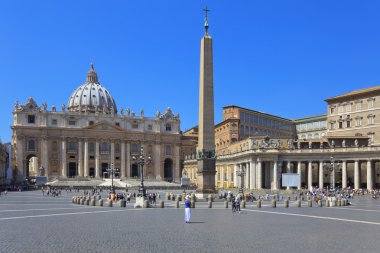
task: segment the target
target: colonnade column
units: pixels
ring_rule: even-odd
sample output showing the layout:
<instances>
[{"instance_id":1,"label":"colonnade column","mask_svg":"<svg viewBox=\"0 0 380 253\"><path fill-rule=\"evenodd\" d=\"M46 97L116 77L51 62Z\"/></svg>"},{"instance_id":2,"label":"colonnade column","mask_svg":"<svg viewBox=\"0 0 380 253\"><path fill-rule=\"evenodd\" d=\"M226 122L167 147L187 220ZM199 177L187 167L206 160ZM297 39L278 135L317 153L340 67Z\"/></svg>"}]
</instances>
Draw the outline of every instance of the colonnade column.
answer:
<instances>
[{"instance_id":1,"label":"colonnade column","mask_svg":"<svg viewBox=\"0 0 380 253\"><path fill-rule=\"evenodd\" d=\"M250 189L250 170L249 165L250 165L249 163L245 163L245 187L246 189Z\"/></svg>"},{"instance_id":2,"label":"colonnade column","mask_svg":"<svg viewBox=\"0 0 380 253\"><path fill-rule=\"evenodd\" d=\"M324 180L323 165L323 161L319 161L319 188L322 189L323 189L324 185Z\"/></svg>"},{"instance_id":3,"label":"colonnade column","mask_svg":"<svg viewBox=\"0 0 380 253\"><path fill-rule=\"evenodd\" d=\"M301 187L301 168L302 164L301 161L298 161L297 164L297 173L299 176L299 180L297 189L298 188L300 191Z\"/></svg>"},{"instance_id":4,"label":"colonnade column","mask_svg":"<svg viewBox=\"0 0 380 253\"><path fill-rule=\"evenodd\" d=\"M64 137L62 137L61 155L61 174L63 177L67 177L67 173L66 150L66 141Z\"/></svg>"},{"instance_id":5,"label":"colonnade column","mask_svg":"<svg viewBox=\"0 0 380 253\"><path fill-rule=\"evenodd\" d=\"M256 187L256 163L252 158L250 161L250 189L255 189Z\"/></svg>"},{"instance_id":6,"label":"colonnade column","mask_svg":"<svg viewBox=\"0 0 380 253\"><path fill-rule=\"evenodd\" d=\"M276 159L273 163L273 190L277 190L278 188L278 162Z\"/></svg>"},{"instance_id":7,"label":"colonnade column","mask_svg":"<svg viewBox=\"0 0 380 253\"><path fill-rule=\"evenodd\" d=\"M291 165L290 161L287 161L287 173L290 173L291 171ZM288 191L290 188L288 185L287 187Z\"/></svg>"},{"instance_id":8,"label":"colonnade column","mask_svg":"<svg viewBox=\"0 0 380 253\"><path fill-rule=\"evenodd\" d=\"M79 140L78 143L78 176L81 177L83 176L83 164L82 166L83 161L82 144L82 140Z\"/></svg>"},{"instance_id":9,"label":"colonnade column","mask_svg":"<svg viewBox=\"0 0 380 253\"><path fill-rule=\"evenodd\" d=\"M220 179L220 188L222 188L223 190L224 186L224 180L225 182L224 173L224 167L223 165L221 166L217 166L219 167Z\"/></svg>"},{"instance_id":10,"label":"colonnade column","mask_svg":"<svg viewBox=\"0 0 380 253\"><path fill-rule=\"evenodd\" d=\"M367 162L367 188L368 190L372 190L373 186L372 171L372 162L373 161L369 160Z\"/></svg>"},{"instance_id":11,"label":"colonnade column","mask_svg":"<svg viewBox=\"0 0 380 253\"><path fill-rule=\"evenodd\" d=\"M89 160L88 143L88 139L85 139L84 144L84 176L87 177L89 176L89 168L88 164Z\"/></svg>"},{"instance_id":12,"label":"colonnade column","mask_svg":"<svg viewBox=\"0 0 380 253\"><path fill-rule=\"evenodd\" d=\"M226 188L229 188L231 179L230 176L231 172L230 174L230 164L227 164L226 173L226 182L227 180L226 184L227 184Z\"/></svg>"},{"instance_id":13,"label":"colonnade column","mask_svg":"<svg viewBox=\"0 0 380 253\"><path fill-rule=\"evenodd\" d=\"M121 177L124 178L125 178L126 173L125 172L125 143L123 140L121 143Z\"/></svg>"},{"instance_id":14,"label":"colonnade column","mask_svg":"<svg viewBox=\"0 0 380 253\"><path fill-rule=\"evenodd\" d=\"M96 141L95 146L95 177L98 178L100 177L100 162L99 147L99 143L100 142Z\"/></svg>"},{"instance_id":15,"label":"colonnade column","mask_svg":"<svg viewBox=\"0 0 380 253\"><path fill-rule=\"evenodd\" d=\"M258 189L262 189L262 161L258 161L257 172L257 187Z\"/></svg>"},{"instance_id":16,"label":"colonnade column","mask_svg":"<svg viewBox=\"0 0 380 253\"><path fill-rule=\"evenodd\" d=\"M359 161L357 160L355 160L354 167L354 189L359 189L360 187L360 178L359 173L360 175L359 166Z\"/></svg>"},{"instance_id":17,"label":"colonnade column","mask_svg":"<svg viewBox=\"0 0 380 253\"><path fill-rule=\"evenodd\" d=\"M240 175L240 179L239 177L238 182L239 188L243 186L241 185L244 185L243 175L241 173ZM243 170L243 164L239 164L239 166L240 174Z\"/></svg>"},{"instance_id":18,"label":"colonnade column","mask_svg":"<svg viewBox=\"0 0 380 253\"><path fill-rule=\"evenodd\" d=\"M126 155L126 174L127 178L130 178L131 163L130 158L131 160L130 151L130 144L131 143L127 142Z\"/></svg>"},{"instance_id":19,"label":"colonnade column","mask_svg":"<svg viewBox=\"0 0 380 253\"><path fill-rule=\"evenodd\" d=\"M238 164L235 164L234 167L234 186L235 188L238 187L237 170L238 172Z\"/></svg>"},{"instance_id":20,"label":"colonnade column","mask_svg":"<svg viewBox=\"0 0 380 253\"><path fill-rule=\"evenodd\" d=\"M347 188L347 161L343 160L345 161L342 161L342 186L343 190L345 188Z\"/></svg>"},{"instance_id":21,"label":"colonnade column","mask_svg":"<svg viewBox=\"0 0 380 253\"><path fill-rule=\"evenodd\" d=\"M180 179L180 173L179 175L180 169L180 146L177 144L176 143L174 148L175 160L175 170L173 174L174 174L174 176L178 178L179 181Z\"/></svg>"},{"instance_id":22,"label":"colonnade column","mask_svg":"<svg viewBox=\"0 0 380 253\"><path fill-rule=\"evenodd\" d=\"M308 164L308 188L311 192L312 188L312 161L309 161Z\"/></svg>"}]
</instances>

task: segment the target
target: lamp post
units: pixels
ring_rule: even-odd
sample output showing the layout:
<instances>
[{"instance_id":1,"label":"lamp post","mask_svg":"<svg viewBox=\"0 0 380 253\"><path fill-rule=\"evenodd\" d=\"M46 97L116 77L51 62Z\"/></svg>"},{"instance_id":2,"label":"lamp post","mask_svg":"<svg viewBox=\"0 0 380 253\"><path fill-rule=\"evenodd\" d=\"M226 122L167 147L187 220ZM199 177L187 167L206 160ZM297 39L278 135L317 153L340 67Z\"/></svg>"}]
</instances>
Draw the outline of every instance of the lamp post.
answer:
<instances>
[{"instance_id":1,"label":"lamp post","mask_svg":"<svg viewBox=\"0 0 380 253\"><path fill-rule=\"evenodd\" d=\"M107 169L106 170L111 176L111 189L112 193L115 193L114 185L113 182L114 174L119 171L118 170L117 168L114 168L114 163L111 163L111 167L110 167Z\"/></svg>"},{"instance_id":2,"label":"lamp post","mask_svg":"<svg viewBox=\"0 0 380 253\"><path fill-rule=\"evenodd\" d=\"M146 190L144 186L144 178L143 171L144 165L146 165L150 163L152 159L150 155L148 156L146 160L145 159L143 147L141 147L140 152L140 154L138 158L135 156L132 157L133 161L141 168L141 182L140 184L138 196L146 197Z\"/></svg>"},{"instance_id":3,"label":"lamp post","mask_svg":"<svg viewBox=\"0 0 380 253\"><path fill-rule=\"evenodd\" d=\"M243 166L242 165L241 170L237 171L237 176L241 177L240 178L241 186L240 184L239 193L241 193L244 197L244 182L243 177L245 174L245 170Z\"/></svg>"},{"instance_id":4,"label":"lamp post","mask_svg":"<svg viewBox=\"0 0 380 253\"><path fill-rule=\"evenodd\" d=\"M335 174L336 170L338 170L340 165L339 162L336 164L333 156L331 156L330 159L330 164L325 164L324 166L325 170L328 170L330 174L330 187L331 189L335 189Z\"/></svg>"}]
</instances>

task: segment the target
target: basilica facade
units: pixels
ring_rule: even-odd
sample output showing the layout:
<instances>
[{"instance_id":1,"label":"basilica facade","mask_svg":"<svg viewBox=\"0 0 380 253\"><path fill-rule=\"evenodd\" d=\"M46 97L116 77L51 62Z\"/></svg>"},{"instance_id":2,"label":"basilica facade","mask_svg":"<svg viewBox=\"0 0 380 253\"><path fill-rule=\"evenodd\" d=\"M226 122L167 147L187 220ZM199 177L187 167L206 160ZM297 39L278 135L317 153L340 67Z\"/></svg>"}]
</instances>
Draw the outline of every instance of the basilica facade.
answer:
<instances>
[{"instance_id":1,"label":"basilica facade","mask_svg":"<svg viewBox=\"0 0 380 253\"><path fill-rule=\"evenodd\" d=\"M144 167L144 176L151 179L174 180L180 178L181 148L180 119L179 114L175 115L169 107L162 113L158 111L154 117L146 117L143 110L137 114L129 109L117 108L116 103L110 92L99 83L97 74L92 64L85 82L76 89L69 98L67 106L63 104L59 109L52 105L50 111L45 103L38 105L34 98L29 98L25 104L15 103L13 114L12 135L14 173L16 182L32 176L46 176L49 180L71 178L101 178L110 176L108 169L112 167L118 170L116 176L122 178L132 178L139 177L141 172L137 164L133 162L133 156L139 156L142 151L146 157L151 156L151 162Z\"/></svg>"}]
</instances>

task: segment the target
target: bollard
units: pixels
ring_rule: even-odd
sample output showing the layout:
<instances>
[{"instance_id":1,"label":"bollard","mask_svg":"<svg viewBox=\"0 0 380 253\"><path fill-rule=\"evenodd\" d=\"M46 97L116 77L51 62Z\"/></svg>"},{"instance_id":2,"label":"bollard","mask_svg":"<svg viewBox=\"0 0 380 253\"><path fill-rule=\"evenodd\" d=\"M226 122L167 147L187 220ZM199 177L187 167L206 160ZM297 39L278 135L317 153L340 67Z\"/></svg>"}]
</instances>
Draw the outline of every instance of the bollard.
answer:
<instances>
[{"instance_id":1,"label":"bollard","mask_svg":"<svg viewBox=\"0 0 380 253\"><path fill-rule=\"evenodd\" d=\"M196 202L196 198L195 193L192 193L191 196L191 201L192 201Z\"/></svg>"},{"instance_id":2,"label":"bollard","mask_svg":"<svg viewBox=\"0 0 380 253\"><path fill-rule=\"evenodd\" d=\"M258 208L261 208L261 203L262 205L261 200L258 200L256 204L257 209Z\"/></svg>"},{"instance_id":3,"label":"bollard","mask_svg":"<svg viewBox=\"0 0 380 253\"><path fill-rule=\"evenodd\" d=\"M271 201L271 208L276 208L276 200L274 199L272 200Z\"/></svg>"},{"instance_id":4,"label":"bollard","mask_svg":"<svg viewBox=\"0 0 380 253\"><path fill-rule=\"evenodd\" d=\"M347 199L343 199L343 202L344 206L347 206L348 200Z\"/></svg>"},{"instance_id":5,"label":"bollard","mask_svg":"<svg viewBox=\"0 0 380 253\"><path fill-rule=\"evenodd\" d=\"M164 201L160 201L160 208L164 208Z\"/></svg>"},{"instance_id":6,"label":"bollard","mask_svg":"<svg viewBox=\"0 0 380 253\"><path fill-rule=\"evenodd\" d=\"M182 201L182 196L181 195L177 195L177 201Z\"/></svg>"},{"instance_id":7,"label":"bollard","mask_svg":"<svg viewBox=\"0 0 380 253\"><path fill-rule=\"evenodd\" d=\"M228 208L228 201L224 201L224 207L227 208Z\"/></svg>"},{"instance_id":8,"label":"bollard","mask_svg":"<svg viewBox=\"0 0 380 253\"><path fill-rule=\"evenodd\" d=\"M86 205L89 205L89 199L86 199L85 202Z\"/></svg>"},{"instance_id":9,"label":"bollard","mask_svg":"<svg viewBox=\"0 0 380 253\"><path fill-rule=\"evenodd\" d=\"M171 199L170 194L171 193L166 193L166 199L169 200Z\"/></svg>"},{"instance_id":10,"label":"bollard","mask_svg":"<svg viewBox=\"0 0 380 253\"><path fill-rule=\"evenodd\" d=\"M300 209L301 205L301 200L297 200L296 203L296 207L299 207Z\"/></svg>"},{"instance_id":11,"label":"bollard","mask_svg":"<svg viewBox=\"0 0 380 253\"><path fill-rule=\"evenodd\" d=\"M328 199L326 199L326 201L325 206L328 207L330 206L330 203Z\"/></svg>"},{"instance_id":12,"label":"bollard","mask_svg":"<svg viewBox=\"0 0 380 253\"><path fill-rule=\"evenodd\" d=\"M143 204L143 208L149 208L149 204L148 200L144 200Z\"/></svg>"},{"instance_id":13,"label":"bollard","mask_svg":"<svg viewBox=\"0 0 380 253\"><path fill-rule=\"evenodd\" d=\"M110 207L114 206L113 205L113 204L112 200L108 200L107 202L107 206Z\"/></svg>"},{"instance_id":14,"label":"bollard","mask_svg":"<svg viewBox=\"0 0 380 253\"><path fill-rule=\"evenodd\" d=\"M99 200L102 199L101 195L99 195L98 198Z\"/></svg>"},{"instance_id":15,"label":"bollard","mask_svg":"<svg viewBox=\"0 0 380 253\"><path fill-rule=\"evenodd\" d=\"M103 206L103 199L99 199L98 204L100 205L98 206Z\"/></svg>"},{"instance_id":16,"label":"bollard","mask_svg":"<svg viewBox=\"0 0 380 253\"><path fill-rule=\"evenodd\" d=\"M212 201L208 201L208 208L212 208Z\"/></svg>"},{"instance_id":17,"label":"bollard","mask_svg":"<svg viewBox=\"0 0 380 253\"><path fill-rule=\"evenodd\" d=\"M342 202L341 199L338 199L337 202L338 206L342 206Z\"/></svg>"},{"instance_id":18,"label":"bollard","mask_svg":"<svg viewBox=\"0 0 380 253\"><path fill-rule=\"evenodd\" d=\"M72 197L72 203L74 203L75 197Z\"/></svg>"},{"instance_id":19,"label":"bollard","mask_svg":"<svg viewBox=\"0 0 380 253\"><path fill-rule=\"evenodd\" d=\"M241 208L246 208L246 202L247 201L243 200L241 202Z\"/></svg>"},{"instance_id":20,"label":"bollard","mask_svg":"<svg viewBox=\"0 0 380 253\"><path fill-rule=\"evenodd\" d=\"M179 208L179 200L177 198L177 201L175 203L175 207L178 208Z\"/></svg>"},{"instance_id":21,"label":"bollard","mask_svg":"<svg viewBox=\"0 0 380 253\"><path fill-rule=\"evenodd\" d=\"M331 207L335 207L336 206L336 202L337 201L333 200L330 202L331 206Z\"/></svg>"},{"instance_id":22,"label":"bollard","mask_svg":"<svg viewBox=\"0 0 380 253\"><path fill-rule=\"evenodd\" d=\"M322 207L322 200L318 200L318 207Z\"/></svg>"},{"instance_id":23,"label":"bollard","mask_svg":"<svg viewBox=\"0 0 380 253\"><path fill-rule=\"evenodd\" d=\"M308 199L310 200L307 200L307 205L308 207L312 207L312 200Z\"/></svg>"},{"instance_id":24,"label":"bollard","mask_svg":"<svg viewBox=\"0 0 380 253\"><path fill-rule=\"evenodd\" d=\"M191 200L191 208L195 208L195 201Z\"/></svg>"},{"instance_id":25,"label":"bollard","mask_svg":"<svg viewBox=\"0 0 380 253\"><path fill-rule=\"evenodd\" d=\"M76 204L80 204L81 199L82 198L78 197L76 199Z\"/></svg>"},{"instance_id":26,"label":"bollard","mask_svg":"<svg viewBox=\"0 0 380 253\"><path fill-rule=\"evenodd\" d=\"M173 195L175 194L171 195L171 200L174 201L175 201L175 195Z\"/></svg>"},{"instance_id":27,"label":"bollard","mask_svg":"<svg viewBox=\"0 0 380 253\"><path fill-rule=\"evenodd\" d=\"M227 197L227 202L231 202L231 196L229 194Z\"/></svg>"},{"instance_id":28,"label":"bollard","mask_svg":"<svg viewBox=\"0 0 380 253\"><path fill-rule=\"evenodd\" d=\"M81 205L84 205L85 201L83 197L80 202Z\"/></svg>"},{"instance_id":29,"label":"bollard","mask_svg":"<svg viewBox=\"0 0 380 253\"><path fill-rule=\"evenodd\" d=\"M126 207L126 199L125 201L124 199L120 201L120 207Z\"/></svg>"},{"instance_id":30,"label":"bollard","mask_svg":"<svg viewBox=\"0 0 380 253\"><path fill-rule=\"evenodd\" d=\"M94 198L93 200L92 198L91 202L91 206L95 206L95 202L96 203Z\"/></svg>"},{"instance_id":31,"label":"bollard","mask_svg":"<svg viewBox=\"0 0 380 253\"><path fill-rule=\"evenodd\" d=\"M289 200L284 200L284 206L285 208L289 208Z\"/></svg>"}]
</instances>

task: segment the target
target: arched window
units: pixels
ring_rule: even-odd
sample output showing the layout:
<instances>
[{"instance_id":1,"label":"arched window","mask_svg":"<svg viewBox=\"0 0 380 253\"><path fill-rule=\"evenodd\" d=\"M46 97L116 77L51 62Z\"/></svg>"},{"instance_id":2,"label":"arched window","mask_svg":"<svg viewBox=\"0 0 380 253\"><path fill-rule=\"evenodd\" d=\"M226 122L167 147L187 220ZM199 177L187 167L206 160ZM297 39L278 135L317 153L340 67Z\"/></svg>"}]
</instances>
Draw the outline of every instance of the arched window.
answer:
<instances>
[{"instance_id":1,"label":"arched window","mask_svg":"<svg viewBox=\"0 0 380 253\"><path fill-rule=\"evenodd\" d=\"M107 142L103 142L101 145L101 151L104 152L108 152L109 150L109 146Z\"/></svg>"},{"instance_id":2,"label":"arched window","mask_svg":"<svg viewBox=\"0 0 380 253\"><path fill-rule=\"evenodd\" d=\"M36 150L35 147L35 141L33 140L29 140L28 143L28 150L31 151L35 151Z\"/></svg>"}]
</instances>

